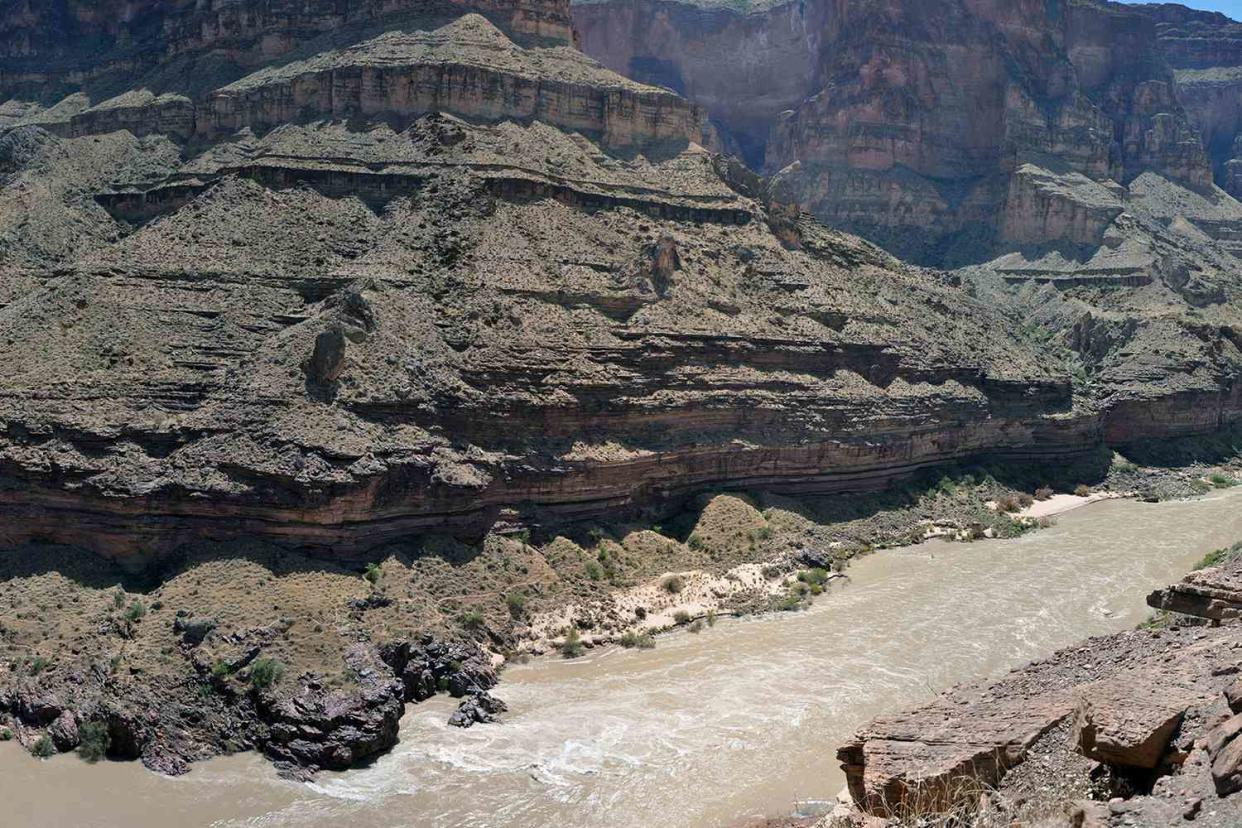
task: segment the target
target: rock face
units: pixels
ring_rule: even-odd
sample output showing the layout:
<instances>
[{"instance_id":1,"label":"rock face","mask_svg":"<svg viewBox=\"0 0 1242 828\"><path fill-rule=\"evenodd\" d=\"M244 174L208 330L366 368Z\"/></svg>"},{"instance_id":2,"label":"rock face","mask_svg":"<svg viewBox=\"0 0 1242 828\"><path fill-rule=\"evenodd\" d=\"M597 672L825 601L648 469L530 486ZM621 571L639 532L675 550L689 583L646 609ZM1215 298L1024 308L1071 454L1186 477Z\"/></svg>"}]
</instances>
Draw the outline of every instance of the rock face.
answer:
<instances>
[{"instance_id":1,"label":"rock face","mask_svg":"<svg viewBox=\"0 0 1242 828\"><path fill-rule=\"evenodd\" d=\"M1124 816L1126 825L1164 825L1175 819L1195 820L1204 797L1228 797L1242 789L1242 716L1236 715L1242 693L1237 677L1242 649L1242 626L1234 620L1222 626L1129 632L1092 640L1014 671L996 684L955 687L927 706L872 721L838 751L855 808L841 824L857 824L863 816L912 818L964 808L973 810L990 799L1011 806L1033 796L1038 800L1037 812L1046 815L1061 810L1057 792L1077 789L1107 799L1120 792L1101 818ZM1204 824L1230 826L1242 818L1242 800L1233 798L1215 805ZM1197 574L1237 575L1242 559L1235 555L1220 567ZM1081 812L1064 825L1081 825L1085 815L1102 809L1089 804L1068 810ZM1213 608L1205 606L1198 616L1218 621ZM1034 753L1040 758L1034 771L1022 767ZM1066 785L1075 773L1091 776ZM1011 785L1010 774L1027 778Z\"/></svg>"},{"instance_id":2,"label":"rock face","mask_svg":"<svg viewBox=\"0 0 1242 828\"><path fill-rule=\"evenodd\" d=\"M1198 11L1172 4L1139 5L1135 10L1154 21L1162 53L1175 71L1178 95L1192 123L1201 133L1215 172L1217 183L1235 197L1242 197L1242 145L1237 144L1242 135L1242 24L1221 14Z\"/></svg>"},{"instance_id":3,"label":"rock face","mask_svg":"<svg viewBox=\"0 0 1242 828\"><path fill-rule=\"evenodd\" d=\"M1124 775L1161 766L1168 775L1157 784L1178 793L1136 798L1113 812L1138 814L1151 809L1155 815L1132 819L1135 825L1164 825L1163 810L1233 786L1233 752L1221 746L1213 755L1208 732L1224 704L1221 691L1236 663L1242 628L1231 626L1210 631L1140 632L1091 641L1014 672L994 685L956 688L923 709L875 720L838 752L858 811L879 817L924 815L976 805L986 790L1005 798L1009 774L1017 771L1036 748L1042 753L1067 750L1065 736L1053 732L1068 724L1076 750ZM1222 827L1242 813L1242 803L1231 800L1218 808ZM1046 790L1057 791L1065 779L1038 779ZM1222 733L1217 740L1233 746L1238 743ZM1056 811L1057 802L1044 802L1045 812Z\"/></svg>"},{"instance_id":4,"label":"rock face","mask_svg":"<svg viewBox=\"0 0 1242 828\"><path fill-rule=\"evenodd\" d=\"M980 455L1061 462L1108 444L1213 431L1239 419L1242 357L1233 338L1238 280L1227 251L1187 252L1169 234L1233 227L1236 201L1191 192L1163 177L1134 179L1127 194L1097 176L1151 166L1177 178L1195 177L1157 67L1098 106L1069 89L1066 109L1126 137L1078 152L1037 124L1046 149L1083 171L1067 180L1050 160L1015 168L1011 211L1040 218L1007 225L1014 240L1055 233L1084 242L1103 234L1099 257L1004 260L978 278L911 269L866 243L828 230L799 210L793 178L768 183L698 143L717 139L685 98L608 71L565 44L565 3L449 5L435 15L397 1L330 13L270 4L144 3L114 18L73 5L62 15L3 7L0 144L0 319L11 337L0 340L0 543L42 539L80 544L139 567L195 538L261 537L342 556L429 531L479 536L498 521L549 526L637 507L667 508L707 487L822 492L873 490L927 466ZM1021 41L1036 12L1023 5L1007 15L983 3L951 31L933 13L887 8L919 20L924 62L989 27ZM963 149L906 131L884 151L941 177L1001 162L986 140ZM874 90L903 74L866 71L855 115L906 95ZM853 11L823 30L852 41L880 30L873 12ZM823 97L787 122L788 139L826 114ZM965 85L936 130L948 130L979 85ZM1062 334L1058 341L1015 333L1030 319ZM990 293L1013 282L1038 309ZM815 127L815 142L843 146L844 132ZM1095 56L1099 85L1121 57ZM90 34L96 47L80 53L65 32ZM1070 289L1102 285L1098 301ZM883 137L879 127L860 130L863 143ZM1031 72L1052 73L1031 53Z\"/></svg>"},{"instance_id":5,"label":"rock face","mask_svg":"<svg viewBox=\"0 0 1242 828\"><path fill-rule=\"evenodd\" d=\"M1155 172L1197 190L1211 186L1211 172L1199 138L1175 93L1175 74L1163 60L1155 22L1118 5L1091 2L831 2L778 3L744 12L648 0L578 4L574 13L585 50L616 70L676 88L703 105L753 161L782 176L798 199L831 225L861 233L902 254L930 261L953 259L990 242L1003 224L1017 225L1023 220L1000 207L1014 208L1015 173L1024 165L1056 160L1057 172L1126 183L1144 172ZM741 56L723 67L710 57L719 53ZM1040 239L1078 239L1059 233ZM1001 240L1024 241L1001 233Z\"/></svg>"},{"instance_id":6,"label":"rock face","mask_svg":"<svg viewBox=\"0 0 1242 828\"><path fill-rule=\"evenodd\" d=\"M1078 688L1075 692L1073 731L1078 751L1087 757L1106 764L1130 768L1155 769L1165 755L1171 739L1187 709L1200 699L1194 689L1163 683L1146 674L1130 672Z\"/></svg>"}]
</instances>

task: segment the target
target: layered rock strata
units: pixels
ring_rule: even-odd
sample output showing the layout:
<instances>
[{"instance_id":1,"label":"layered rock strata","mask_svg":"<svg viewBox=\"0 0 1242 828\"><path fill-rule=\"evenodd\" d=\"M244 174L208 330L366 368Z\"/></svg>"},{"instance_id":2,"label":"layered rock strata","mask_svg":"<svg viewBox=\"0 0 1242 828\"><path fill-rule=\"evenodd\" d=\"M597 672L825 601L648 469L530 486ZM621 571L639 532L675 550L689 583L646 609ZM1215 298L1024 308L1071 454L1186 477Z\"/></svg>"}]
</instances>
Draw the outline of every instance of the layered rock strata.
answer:
<instances>
[{"instance_id":1,"label":"layered rock strata","mask_svg":"<svg viewBox=\"0 0 1242 828\"><path fill-rule=\"evenodd\" d=\"M829 493L875 489L931 465L983 455L1038 461L1078 457L1104 444L1208 432L1237 420L1239 351L1226 332L1236 286L1200 255L1153 277L1162 264L1100 265L1100 278L1152 286L1153 296L1205 308L1192 336L1181 322L1154 313L1133 327L1126 312L1059 297L1082 273L1055 280L1054 326L1072 320L1077 351L1090 355L1098 387L1073 376L1075 357L1058 342L1015 332L1031 312L990 299L988 286L907 267L862 241L826 230L792 204L790 195L695 142L712 136L684 98L613 74L567 47L534 37L486 4L451 19L373 14L287 48L275 23L273 55L228 48L220 72L206 72L206 45L181 40L171 23L145 30L158 64L132 76L111 74L115 51L101 50L60 101L30 95L22 78L5 80L0 158L0 313L11 336L0 344L8 369L0 386L0 541L52 540L84 545L139 567L195 538L262 537L347 556L398 538L447 530L477 537L494 525L552 525L640 507L665 508L707 487ZM1081 236L1115 232L1117 192L1090 182L1065 187L1029 166L1021 202L1090 202L1046 211L1047 224ZM10 33L42 55L45 20L9 15ZM1231 226L1230 204L1205 200L1192 227ZM1153 248L1167 244L1160 216L1142 214ZM249 44L268 18L257 16L227 36ZM131 89L99 91L119 76L132 80ZM547 4L548 20L569 14L564 4ZM177 68L192 57L192 84Z\"/></svg>"}]
</instances>

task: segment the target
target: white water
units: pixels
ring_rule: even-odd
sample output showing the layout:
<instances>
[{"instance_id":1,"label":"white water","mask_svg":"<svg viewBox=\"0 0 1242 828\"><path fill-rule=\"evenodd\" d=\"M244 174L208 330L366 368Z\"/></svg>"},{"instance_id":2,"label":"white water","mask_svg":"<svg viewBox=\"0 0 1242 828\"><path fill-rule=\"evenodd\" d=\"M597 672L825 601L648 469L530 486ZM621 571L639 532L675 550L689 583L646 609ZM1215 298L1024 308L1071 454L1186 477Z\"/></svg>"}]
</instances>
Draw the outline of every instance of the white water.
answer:
<instances>
[{"instance_id":1,"label":"white water","mask_svg":"<svg viewBox=\"0 0 1242 828\"><path fill-rule=\"evenodd\" d=\"M11 745L0 745L0 801L14 825L78 826L409 826L547 826L627 828L726 826L752 817L788 814L796 800L831 799L843 785L834 750L858 726L880 712L920 703L951 684L991 676L1086 637L1132 627L1148 615L1143 600L1150 590L1178 579L1204 552L1242 539L1242 497L1226 494L1187 503L1104 502L1061 516L1058 526L1016 540L957 545L939 543L878 554L851 568L852 582L819 599L810 612L725 621L699 635L681 633L661 638L655 651L600 650L578 661L544 660L507 670L497 694L511 705L504 724L459 731L444 724L453 704L441 699L411 709L403 722L401 745L366 769L324 776L312 787L283 782L255 755L212 761L180 779L162 779L128 763L88 767L71 756L37 763Z\"/></svg>"}]
</instances>

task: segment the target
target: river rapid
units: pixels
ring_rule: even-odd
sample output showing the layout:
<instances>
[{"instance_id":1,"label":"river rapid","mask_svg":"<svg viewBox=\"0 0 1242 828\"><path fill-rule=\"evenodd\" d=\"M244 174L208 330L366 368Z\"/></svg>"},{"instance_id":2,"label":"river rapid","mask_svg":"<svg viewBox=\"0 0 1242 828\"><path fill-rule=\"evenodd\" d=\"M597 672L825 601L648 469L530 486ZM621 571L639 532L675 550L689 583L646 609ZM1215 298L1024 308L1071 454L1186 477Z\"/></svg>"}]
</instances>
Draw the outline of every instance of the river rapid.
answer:
<instances>
[{"instance_id":1,"label":"river rapid","mask_svg":"<svg viewBox=\"0 0 1242 828\"><path fill-rule=\"evenodd\" d=\"M932 543L880 553L853 564L849 577L805 612L723 621L697 635L681 632L661 637L655 651L599 649L576 661L544 659L508 669L496 694L511 706L503 724L461 731L446 726L452 700L439 699L408 709L397 748L367 767L301 785L280 780L261 757L247 755L211 760L180 779L160 778L134 763L85 764L72 755L35 761L13 744L0 744L0 824L115 827L446 828L450 826L604 828L735 826L749 817L789 815L797 802L832 799L844 784L834 750L854 730L876 714L923 702L950 685L992 676L1093 635L1129 629L1147 617L1145 594L1180 578L1203 553L1242 539L1242 492L1227 492L1197 501L1154 504L1107 500L1061 515L1056 526L1018 539L967 544Z\"/></svg>"}]
</instances>

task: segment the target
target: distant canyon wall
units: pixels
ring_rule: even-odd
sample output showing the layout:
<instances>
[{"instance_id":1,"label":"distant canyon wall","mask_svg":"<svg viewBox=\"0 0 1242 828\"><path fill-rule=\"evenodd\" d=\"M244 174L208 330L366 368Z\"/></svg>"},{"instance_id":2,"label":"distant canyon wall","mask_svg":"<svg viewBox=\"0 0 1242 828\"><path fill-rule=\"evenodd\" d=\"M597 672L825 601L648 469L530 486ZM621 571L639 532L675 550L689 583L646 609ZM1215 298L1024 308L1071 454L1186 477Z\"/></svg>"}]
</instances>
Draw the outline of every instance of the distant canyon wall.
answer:
<instances>
[{"instance_id":1,"label":"distant canyon wall","mask_svg":"<svg viewBox=\"0 0 1242 828\"><path fill-rule=\"evenodd\" d=\"M1233 181L1229 167L1205 151L1203 131L1213 146L1230 143L1237 130L1234 108L1204 94L1180 92L1175 28L1131 7L1085 0L919 0L810 0L739 10L659 0L608 0L574 5L574 19L584 50L618 72L679 90L700 104L753 165L781 177L789 193L830 225L858 232L911 259L949 265L1003 245L1026 243L1009 229L1038 216L1005 216L1006 209L1023 203L1013 176L1027 163L1123 184L1151 171L1200 192ZM1232 61L1237 41L1220 37L1199 61Z\"/></svg>"}]
</instances>

